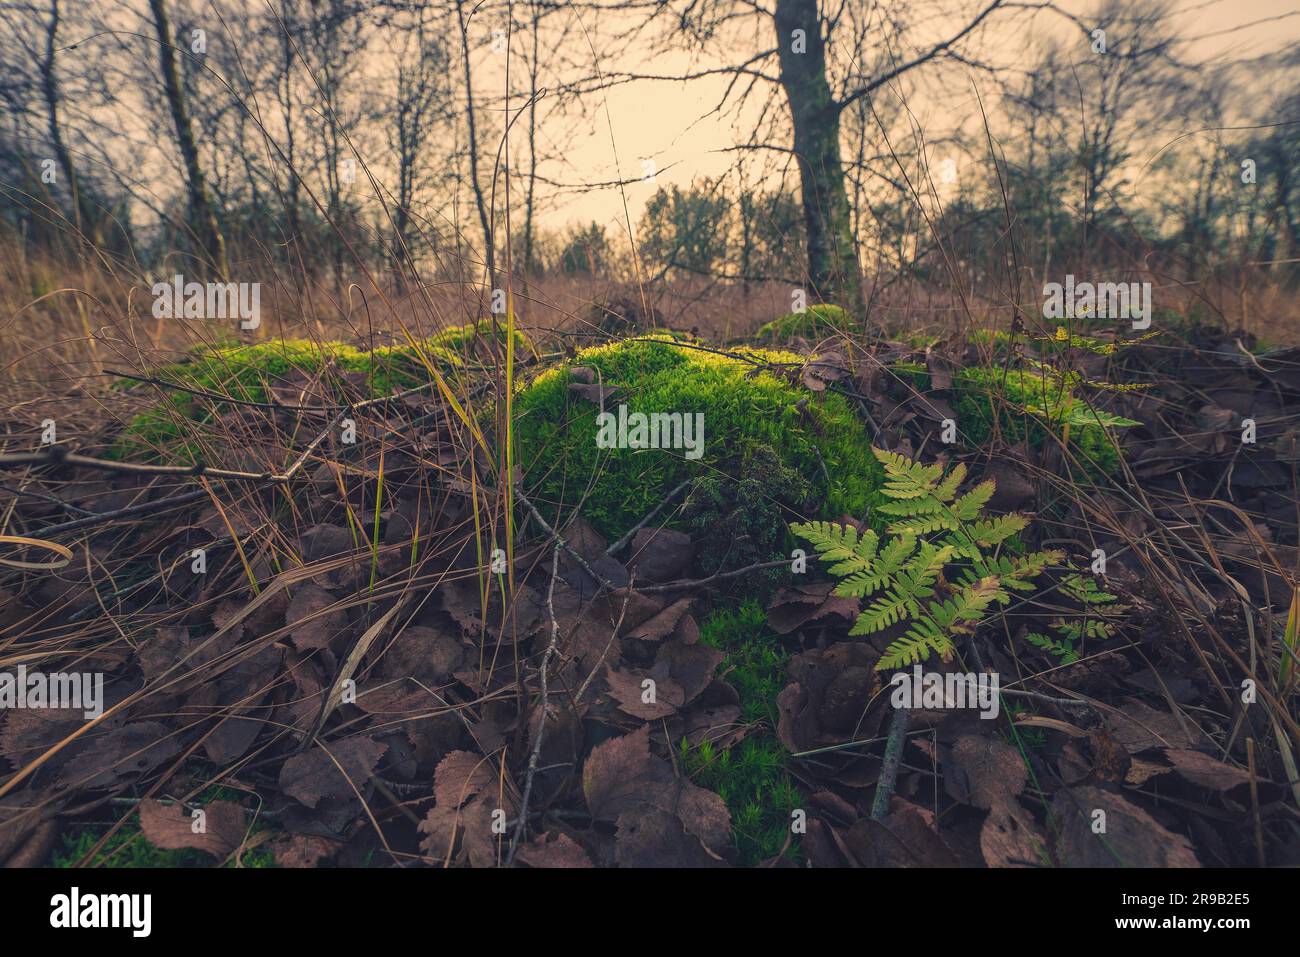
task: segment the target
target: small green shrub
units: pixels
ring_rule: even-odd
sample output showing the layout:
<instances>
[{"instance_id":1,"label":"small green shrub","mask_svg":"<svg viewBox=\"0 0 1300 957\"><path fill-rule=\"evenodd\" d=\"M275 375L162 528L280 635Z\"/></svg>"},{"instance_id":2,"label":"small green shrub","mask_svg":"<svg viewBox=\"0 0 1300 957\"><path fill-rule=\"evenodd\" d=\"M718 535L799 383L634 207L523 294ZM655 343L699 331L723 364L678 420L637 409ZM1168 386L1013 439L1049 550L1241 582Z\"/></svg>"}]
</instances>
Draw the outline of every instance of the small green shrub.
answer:
<instances>
[{"instance_id":1,"label":"small green shrub","mask_svg":"<svg viewBox=\"0 0 1300 957\"><path fill-rule=\"evenodd\" d=\"M773 451L780 464L809 481L812 507L822 514L861 516L875 499L882 472L869 453L869 437L848 400L833 392L814 395L763 367L771 363L801 364L804 359L792 353L766 350L747 351L748 361L690 348L662 335L582 350L571 364L546 371L521 390L514 403L518 461L524 465L526 486L535 505L553 517L575 506L604 536L617 537L637 522L682 481L713 476L736 479L763 446ZM598 404L569 389L576 366L591 369L599 382L619 389L603 403L611 414L624 403L629 413L703 413L704 451L699 459L686 459L681 449L598 448Z\"/></svg>"},{"instance_id":2,"label":"small green shrub","mask_svg":"<svg viewBox=\"0 0 1300 957\"><path fill-rule=\"evenodd\" d=\"M838 305L817 304L807 307L804 311L790 313L764 324L756 334L759 341L766 343L785 343L797 338L813 340L827 338L849 330L849 318L847 312Z\"/></svg>"}]
</instances>

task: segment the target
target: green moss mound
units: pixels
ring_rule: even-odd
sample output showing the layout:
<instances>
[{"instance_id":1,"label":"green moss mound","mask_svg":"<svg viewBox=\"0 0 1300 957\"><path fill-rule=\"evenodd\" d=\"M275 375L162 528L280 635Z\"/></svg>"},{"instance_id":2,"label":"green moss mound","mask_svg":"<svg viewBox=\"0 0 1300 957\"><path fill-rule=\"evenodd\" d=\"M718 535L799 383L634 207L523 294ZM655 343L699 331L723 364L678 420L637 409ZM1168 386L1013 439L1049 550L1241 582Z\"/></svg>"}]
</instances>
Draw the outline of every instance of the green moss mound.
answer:
<instances>
[{"instance_id":1,"label":"green moss mound","mask_svg":"<svg viewBox=\"0 0 1300 957\"><path fill-rule=\"evenodd\" d=\"M762 367L764 363L802 363L802 358L792 353L757 349L744 353L752 362L687 347L664 335L582 350L570 365L546 371L523 389L515 401L516 460L524 467L526 485L535 504L551 517L564 518L576 507L604 536L617 537L633 525L683 481L724 475L734 479L762 448L772 449L782 465L797 472L810 484L811 504L821 515L864 515L883 479L880 467L871 454L869 436L846 398L831 392L815 395ZM701 458L688 460L683 449L598 448L598 404L570 389L575 366L591 369L599 381L620 391L605 399L606 410L617 415L619 405L626 405L628 413L703 413L704 438Z\"/></svg>"},{"instance_id":2,"label":"green moss mound","mask_svg":"<svg viewBox=\"0 0 1300 957\"><path fill-rule=\"evenodd\" d=\"M473 364L488 361L508 340L506 327L487 319L449 328L423 341L364 350L344 343L291 340L213 348L200 351L185 360L153 370L153 377L188 388L250 402L269 402L273 385L288 382L294 373L314 375L328 369L337 374L355 373L364 376L364 392L369 398L396 393L429 382L431 366L446 374L465 370ZM211 401L179 392L171 394L130 421L114 451L121 458L160 456L175 451L176 461L192 463L197 456L184 442L184 423L205 421L212 409ZM531 353L534 347L527 336L517 330L513 334L516 356Z\"/></svg>"},{"instance_id":3,"label":"green moss mound","mask_svg":"<svg viewBox=\"0 0 1300 957\"><path fill-rule=\"evenodd\" d=\"M827 338L849 329L849 316L843 308L836 305L818 304L809 307L802 312L789 313L763 325L756 334L759 341L767 343L779 343L788 342L796 338L815 339Z\"/></svg>"},{"instance_id":4,"label":"green moss mound","mask_svg":"<svg viewBox=\"0 0 1300 957\"><path fill-rule=\"evenodd\" d=\"M1089 474L1107 476L1118 471L1121 461L1120 454L1101 425L1067 424L1072 419L1089 418L1089 404L1045 375L1030 369L1017 368L971 367L953 374L953 409L957 416L957 427L964 440L975 446L985 444L997 429L1004 441L1014 444L1025 440L1033 448L1040 448L1049 437L1066 438ZM928 389L930 380L925 367L916 363L898 362L891 367L894 373L920 391Z\"/></svg>"},{"instance_id":5,"label":"green moss mound","mask_svg":"<svg viewBox=\"0 0 1300 957\"><path fill-rule=\"evenodd\" d=\"M742 720L754 728L739 744L724 750L705 740L693 749L685 739L679 744L681 763L697 784L717 792L728 806L732 819L732 835L741 863L752 866L783 852L791 859L798 859L798 848L793 844L786 848L792 812L803 801L787 769L788 753L777 737L776 699L786 681L785 670L789 655L778 636L770 631L763 606L751 598L717 608L700 623L700 642L725 652L720 671L739 693Z\"/></svg>"}]
</instances>

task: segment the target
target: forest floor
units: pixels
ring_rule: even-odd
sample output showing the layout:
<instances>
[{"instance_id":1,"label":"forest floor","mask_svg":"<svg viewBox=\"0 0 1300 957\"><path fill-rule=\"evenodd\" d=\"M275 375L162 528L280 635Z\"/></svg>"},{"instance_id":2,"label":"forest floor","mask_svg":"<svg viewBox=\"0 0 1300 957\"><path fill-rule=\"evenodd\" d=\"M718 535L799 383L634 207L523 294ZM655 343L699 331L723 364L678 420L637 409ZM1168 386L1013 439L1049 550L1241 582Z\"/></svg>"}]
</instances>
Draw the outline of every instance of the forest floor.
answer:
<instances>
[{"instance_id":1,"label":"forest floor","mask_svg":"<svg viewBox=\"0 0 1300 957\"><path fill-rule=\"evenodd\" d=\"M30 406L11 405L3 455L4 529L10 564L0 568L0 666L10 672L103 676L102 713L88 718L84 706L0 708L0 863L33 866L1026 866L1203 866L1300 864L1298 651L1300 647L1300 348L1262 348L1210 327L1186 326L1128 338L1094 330L1086 342L1028 336L909 339L831 333L783 340L800 358L777 372L813 406L833 392L849 400L871 445L923 463L965 464L972 482L995 481L991 511L1026 515L1025 546L1061 551L1108 599L1084 602L1082 626L1061 625L1080 577L1052 570L962 634L940 673L998 674L997 706L981 710L924 700L899 720L888 669L877 669L888 637L849 635L867 602L838 593L814 554L797 570L788 551L719 576L698 570L709 533L685 531L676 488L656 489L645 521L599 532L580 504L561 511L528 496L530 466L507 455L503 349L473 345L465 362L378 402L365 373L340 367L262 369L254 400L231 385L183 391L164 380L119 382L95 400L116 405L113 417L82 413L74 448L43 448ZM1105 474L1081 467L1066 432L1035 443L1022 406L977 442L943 442L946 420L959 420L962 370L1029 362L1069 371L1068 386L1133 425L1105 430L1123 454ZM185 461L135 453L121 423L180 397L186 404ZM568 363L596 339L535 330L535 347L513 356L516 383ZM681 347L743 354L746 341L697 329ZM611 399L595 380L570 386L585 401Z\"/></svg>"}]
</instances>

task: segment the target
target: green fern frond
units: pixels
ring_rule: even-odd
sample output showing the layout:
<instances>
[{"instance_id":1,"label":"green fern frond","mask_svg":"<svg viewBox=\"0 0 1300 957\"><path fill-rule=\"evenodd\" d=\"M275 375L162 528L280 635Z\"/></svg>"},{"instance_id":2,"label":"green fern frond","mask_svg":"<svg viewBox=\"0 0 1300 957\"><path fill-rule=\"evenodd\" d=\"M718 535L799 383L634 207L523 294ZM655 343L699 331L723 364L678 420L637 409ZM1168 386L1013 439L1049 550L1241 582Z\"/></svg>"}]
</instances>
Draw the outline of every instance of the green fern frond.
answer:
<instances>
[{"instance_id":1,"label":"green fern frond","mask_svg":"<svg viewBox=\"0 0 1300 957\"><path fill-rule=\"evenodd\" d=\"M984 480L960 495L968 470L960 463L945 471L942 465L921 466L896 453L872 449L886 471L885 502L876 510L892 519L885 534L827 522L795 523L790 529L811 543L836 579L835 595L871 600L858 615L849 633L855 636L876 634L906 621L903 635L890 642L876 666L879 671L921 662L933 654L946 659L955 652L954 636L974 632L993 604L1008 604L1011 591L1031 591L1034 579L1065 558L1060 550L1046 550L1023 555L994 555L988 553L1026 528L1029 520L1019 513L991 517L984 513L995 492L995 483ZM1069 624L1079 639L1110 632L1098 608L1105 607L1105 594L1087 580L1070 578L1063 583L1070 594L1093 613L1082 625ZM1074 387L1079 377L1072 373L1053 373L1062 390ZM1055 640L1058 657L1071 650L1071 637Z\"/></svg>"},{"instance_id":2,"label":"green fern frond","mask_svg":"<svg viewBox=\"0 0 1300 957\"><path fill-rule=\"evenodd\" d=\"M943 475L943 465L924 466L909 460L900 454L874 448L872 452L885 469L886 481L882 491L887 497L898 499L912 499L933 493L936 485Z\"/></svg>"},{"instance_id":3,"label":"green fern frond","mask_svg":"<svg viewBox=\"0 0 1300 957\"><path fill-rule=\"evenodd\" d=\"M1000 543L1024 530L1028 525L1027 517L1017 513L969 522L965 529L971 540L987 548Z\"/></svg>"},{"instance_id":4,"label":"green fern frond","mask_svg":"<svg viewBox=\"0 0 1300 957\"><path fill-rule=\"evenodd\" d=\"M1024 636L1029 643L1044 650L1056 657L1064 664L1069 664L1078 660L1078 652L1074 649L1069 641L1053 639L1040 633L1030 632Z\"/></svg>"},{"instance_id":5,"label":"green fern frond","mask_svg":"<svg viewBox=\"0 0 1300 957\"><path fill-rule=\"evenodd\" d=\"M952 512L959 520L966 522L973 521L979 517L983 509L995 492L995 484L991 479L980 483L953 503Z\"/></svg>"},{"instance_id":6,"label":"green fern frond","mask_svg":"<svg viewBox=\"0 0 1300 957\"><path fill-rule=\"evenodd\" d=\"M917 664L928 658L935 645L923 636L910 632L907 635L890 643L877 664L877 670L888 670Z\"/></svg>"},{"instance_id":7,"label":"green fern frond","mask_svg":"<svg viewBox=\"0 0 1300 957\"><path fill-rule=\"evenodd\" d=\"M948 514L936 514L925 516L921 516L893 523L887 527L890 534L900 535L917 536L929 534L942 530L955 530L959 524L955 518Z\"/></svg>"}]
</instances>

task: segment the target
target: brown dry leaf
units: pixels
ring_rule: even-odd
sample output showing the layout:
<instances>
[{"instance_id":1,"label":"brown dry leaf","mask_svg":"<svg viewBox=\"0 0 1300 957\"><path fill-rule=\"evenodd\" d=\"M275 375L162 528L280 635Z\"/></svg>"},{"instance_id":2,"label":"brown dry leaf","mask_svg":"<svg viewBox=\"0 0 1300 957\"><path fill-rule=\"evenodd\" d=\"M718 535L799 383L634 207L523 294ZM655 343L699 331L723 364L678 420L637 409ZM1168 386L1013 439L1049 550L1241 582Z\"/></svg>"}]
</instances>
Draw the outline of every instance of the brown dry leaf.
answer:
<instances>
[{"instance_id":1,"label":"brown dry leaf","mask_svg":"<svg viewBox=\"0 0 1300 957\"><path fill-rule=\"evenodd\" d=\"M1169 749L1163 752L1162 757L1171 762L1174 771L1185 780L1194 785L1216 791L1223 792L1250 783L1250 776L1245 770L1228 765L1202 752L1186 749Z\"/></svg>"},{"instance_id":2,"label":"brown dry leaf","mask_svg":"<svg viewBox=\"0 0 1300 957\"><path fill-rule=\"evenodd\" d=\"M862 867L951 867L957 864L956 857L919 808L895 796L889 814L879 821L861 818L844 834L843 841L853 860Z\"/></svg>"},{"instance_id":3,"label":"brown dry leaf","mask_svg":"<svg viewBox=\"0 0 1300 957\"><path fill-rule=\"evenodd\" d=\"M669 677L657 675L631 668L616 671L606 663L606 683L609 694L618 702L620 710L632 716L646 720L656 720L673 714L685 701L684 689ZM648 692L647 681L653 681L654 701L647 701Z\"/></svg>"},{"instance_id":4,"label":"brown dry leaf","mask_svg":"<svg viewBox=\"0 0 1300 957\"><path fill-rule=\"evenodd\" d=\"M108 788L142 777L154 768L180 753L180 745L174 733L161 722L141 721L119 727L102 736L85 739L83 747L71 755L58 776L63 783L82 788Z\"/></svg>"},{"instance_id":5,"label":"brown dry leaf","mask_svg":"<svg viewBox=\"0 0 1300 957\"><path fill-rule=\"evenodd\" d=\"M646 619L638 622L626 631L626 637L644 641L660 641L673 633L679 621L689 609L694 599L687 597L679 599ZM632 609L629 605L629 618Z\"/></svg>"},{"instance_id":6,"label":"brown dry leaf","mask_svg":"<svg viewBox=\"0 0 1300 957\"><path fill-rule=\"evenodd\" d=\"M636 731L604 742L593 748L584 766L582 781L588 808L594 818L615 821L622 812L646 799L647 795L669 783L672 777L670 766L650 754L649 745L650 726L644 725Z\"/></svg>"},{"instance_id":7,"label":"brown dry leaf","mask_svg":"<svg viewBox=\"0 0 1300 957\"><path fill-rule=\"evenodd\" d=\"M284 762L279 779L281 789L287 794L308 807L315 807L323 798L336 800L351 798L363 791L380 759L387 750L388 745L368 737L358 736L331 743L318 745L306 753L295 755Z\"/></svg>"},{"instance_id":8,"label":"brown dry leaf","mask_svg":"<svg viewBox=\"0 0 1300 957\"><path fill-rule=\"evenodd\" d=\"M779 635L789 634L808 622L816 621L831 615L836 615L848 621L855 620L861 609L859 599L832 595L833 583L827 582L808 585L780 588L768 607L768 624Z\"/></svg>"},{"instance_id":9,"label":"brown dry leaf","mask_svg":"<svg viewBox=\"0 0 1300 957\"><path fill-rule=\"evenodd\" d=\"M277 865L284 868L314 868L332 858L343 846L341 842L317 835L299 834L291 834L276 841L272 846Z\"/></svg>"},{"instance_id":10,"label":"brown dry leaf","mask_svg":"<svg viewBox=\"0 0 1300 957\"><path fill-rule=\"evenodd\" d=\"M670 764L649 752L650 726L644 725L636 731L602 743L593 749L583 769L583 789L591 815L599 820L620 820L623 814L647 804L676 817L684 829L711 851L719 850L729 842L730 816L725 803L718 795L695 785L687 779L675 777Z\"/></svg>"},{"instance_id":11,"label":"brown dry leaf","mask_svg":"<svg viewBox=\"0 0 1300 957\"><path fill-rule=\"evenodd\" d=\"M690 703L709 686L718 667L726 656L721 650L707 645L673 641L660 646L652 676L665 671L674 683L682 689L684 703Z\"/></svg>"},{"instance_id":12,"label":"brown dry leaf","mask_svg":"<svg viewBox=\"0 0 1300 957\"><path fill-rule=\"evenodd\" d=\"M1031 815L1015 801L992 809L982 825L980 836L981 853L989 867L1026 867L1041 866L1048 863L1046 838Z\"/></svg>"},{"instance_id":13,"label":"brown dry leaf","mask_svg":"<svg viewBox=\"0 0 1300 957\"><path fill-rule=\"evenodd\" d=\"M989 811L981 827L980 844L983 857L990 867L1021 867L1041 865L1047 857L1045 837L1033 817L1016 799L1028 781L1028 768L1017 750L993 734L984 735L968 734L957 738L950 747L943 750L945 790L956 799Z\"/></svg>"},{"instance_id":14,"label":"brown dry leaf","mask_svg":"<svg viewBox=\"0 0 1300 957\"><path fill-rule=\"evenodd\" d=\"M139 804L141 830L148 841L156 847L166 850L195 849L210 854L220 862L242 844L248 831L243 808L233 801L213 801L203 806L197 813L185 811L179 803L166 804L152 799L144 799Z\"/></svg>"},{"instance_id":15,"label":"brown dry leaf","mask_svg":"<svg viewBox=\"0 0 1300 957\"><path fill-rule=\"evenodd\" d=\"M571 838L561 832L553 840L547 841L540 835L527 845L519 848L516 859L531 868L589 868L593 866L591 861L585 850Z\"/></svg>"},{"instance_id":16,"label":"brown dry leaf","mask_svg":"<svg viewBox=\"0 0 1300 957\"><path fill-rule=\"evenodd\" d=\"M298 651L327 648L334 637L347 626L347 616L341 609L330 607L337 604L335 597L319 586L309 582L294 588L294 594L285 611L285 624L289 628L288 637Z\"/></svg>"},{"instance_id":17,"label":"brown dry leaf","mask_svg":"<svg viewBox=\"0 0 1300 957\"><path fill-rule=\"evenodd\" d=\"M650 868L702 868L726 866L725 861L710 852L694 837L686 832L682 822L674 815L652 805L642 803L618 815L615 845L615 861L621 867Z\"/></svg>"},{"instance_id":18,"label":"brown dry leaf","mask_svg":"<svg viewBox=\"0 0 1300 957\"><path fill-rule=\"evenodd\" d=\"M1093 759L1093 772L1098 780L1118 783L1125 780L1133 759L1125 747L1104 729L1100 729L1091 736Z\"/></svg>"},{"instance_id":19,"label":"brown dry leaf","mask_svg":"<svg viewBox=\"0 0 1300 957\"><path fill-rule=\"evenodd\" d=\"M1117 711L1107 711L1104 721L1108 729L1131 754L1153 748L1189 748L1208 742L1191 719L1185 717L1181 724L1176 716L1167 711L1157 711L1136 698L1129 698L1119 703Z\"/></svg>"},{"instance_id":20,"label":"brown dry leaf","mask_svg":"<svg viewBox=\"0 0 1300 957\"><path fill-rule=\"evenodd\" d=\"M686 574L694 558L694 546L689 535L677 530L643 528L635 534L626 565L634 571L637 582L658 583L678 580Z\"/></svg>"},{"instance_id":21,"label":"brown dry leaf","mask_svg":"<svg viewBox=\"0 0 1300 957\"><path fill-rule=\"evenodd\" d=\"M1141 808L1115 793L1089 785L1059 790L1050 808L1058 826L1056 850L1060 865L1072 867L1200 867L1188 838L1166 829ZM1104 811L1105 833L1093 832L1098 820L1095 811Z\"/></svg>"},{"instance_id":22,"label":"brown dry leaf","mask_svg":"<svg viewBox=\"0 0 1300 957\"><path fill-rule=\"evenodd\" d=\"M411 625L404 628L384 647L377 671L379 677L394 680L411 678L424 685L433 687L445 683L449 677L462 667L465 657L465 651L458 638L437 629L420 625Z\"/></svg>"},{"instance_id":23,"label":"brown dry leaf","mask_svg":"<svg viewBox=\"0 0 1300 957\"><path fill-rule=\"evenodd\" d=\"M1144 784L1153 777L1169 773L1173 770L1165 765L1140 758L1133 758L1130 766L1125 776L1124 782L1129 785L1140 786Z\"/></svg>"},{"instance_id":24,"label":"brown dry leaf","mask_svg":"<svg viewBox=\"0 0 1300 957\"><path fill-rule=\"evenodd\" d=\"M950 759L944 762L944 785L949 794L956 799L986 810L1014 803L1014 799L1023 789L1028 779L1028 770L1023 759L1016 749L991 734L983 735L968 734L956 739L944 756Z\"/></svg>"},{"instance_id":25,"label":"brown dry leaf","mask_svg":"<svg viewBox=\"0 0 1300 957\"><path fill-rule=\"evenodd\" d=\"M514 802L508 795L501 800L497 774L492 763L480 755L464 751L455 751L447 755L435 770L435 807L430 809L419 829L426 836L421 843L422 850L437 861L467 857L471 867L495 867L503 847L503 833L497 825L514 814Z\"/></svg>"}]
</instances>

